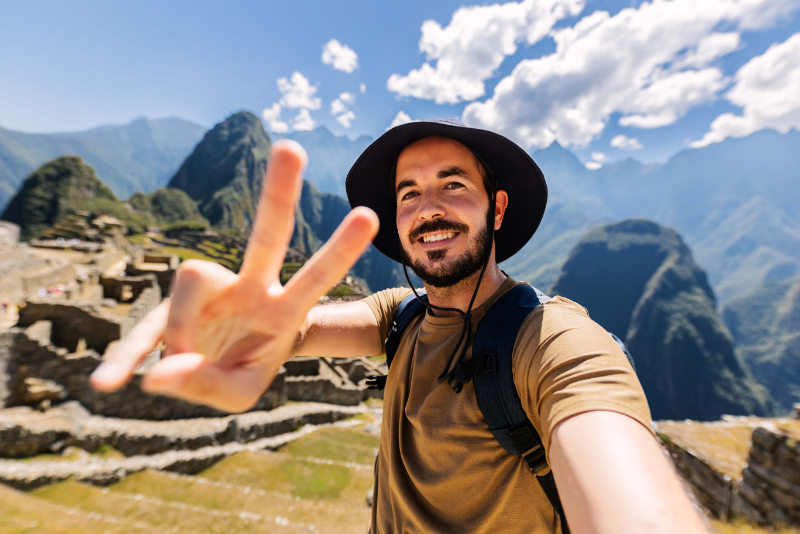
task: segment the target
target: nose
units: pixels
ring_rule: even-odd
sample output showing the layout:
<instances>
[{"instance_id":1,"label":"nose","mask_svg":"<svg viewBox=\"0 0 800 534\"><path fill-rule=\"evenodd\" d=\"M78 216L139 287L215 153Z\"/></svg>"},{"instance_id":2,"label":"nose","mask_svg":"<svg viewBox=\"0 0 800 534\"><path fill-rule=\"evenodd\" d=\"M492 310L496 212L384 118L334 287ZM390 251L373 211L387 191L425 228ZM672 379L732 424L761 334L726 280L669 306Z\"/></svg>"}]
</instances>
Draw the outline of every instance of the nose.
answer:
<instances>
[{"instance_id":1,"label":"nose","mask_svg":"<svg viewBox=\"0 0 800 534\"><path fill-rule=\"evenodd\" d=\"M418 218L421 220L430 220L442 217L445 215L446 211L436 195L427 194L429 195L424 195L420 203L418 213Z\"/></svg>"}]
</instances>

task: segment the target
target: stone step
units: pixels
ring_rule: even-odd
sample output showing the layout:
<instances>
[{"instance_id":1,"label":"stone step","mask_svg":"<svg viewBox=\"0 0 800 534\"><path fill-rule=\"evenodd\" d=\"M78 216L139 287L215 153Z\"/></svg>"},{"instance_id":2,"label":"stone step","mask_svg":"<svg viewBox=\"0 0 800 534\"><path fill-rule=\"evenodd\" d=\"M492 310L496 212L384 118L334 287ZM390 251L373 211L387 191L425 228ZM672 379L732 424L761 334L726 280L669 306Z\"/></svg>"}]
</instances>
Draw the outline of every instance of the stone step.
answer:
<instances>
[{"instance_id":1,"label":"stone step","mask_svg":"<svg viewBox=\"0 0 800 534\"><path fill-rule=\"evenodd\" d=\"M161 452L176 449L193 449L235 441L245 441L272 436L291 431L304 424L324 424L360 413L365 409L355 406L344 406L313 402L290 403L268 411L256 411L221 417L195 418L166 421L141 420L105 417L90 414L76 402L72 401L42 412L23 406L0 410L0 457L22 457L48 452L58 452L69 445L92 451L106 444L128 456Z\"/></svg>"},{"instance_id":2,"label":"stone step","mask_svg":"<svg viewBox=\"0 0 800 534\"><path fill-rule=\"evenodd\" d=\"M90 450L106 443L124 452L147 451L122 458L102 458L90 457L72 461L42 461L0 460L0 481L20 489L29 489L71 478L102 484L110 484L118 481L128 474L148 469L167 470L185 473L196 473L223 458L242 451L276 448L314 429L316 425L328 424L366 411L363 406L350 407L317 403L295 403L267 412L252 412L220 418L168 421L136 421L89 416L75 434L75 445L81 445Z\"/></svg>"}]
</instances>

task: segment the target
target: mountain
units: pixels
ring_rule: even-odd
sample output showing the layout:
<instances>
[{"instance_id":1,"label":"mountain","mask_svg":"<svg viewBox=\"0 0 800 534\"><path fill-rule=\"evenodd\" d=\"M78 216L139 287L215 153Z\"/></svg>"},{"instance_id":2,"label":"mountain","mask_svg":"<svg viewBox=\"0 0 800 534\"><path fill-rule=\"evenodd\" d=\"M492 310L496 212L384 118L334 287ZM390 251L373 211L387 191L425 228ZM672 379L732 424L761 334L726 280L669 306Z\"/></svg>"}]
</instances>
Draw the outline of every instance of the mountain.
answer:
<instances>
[{"instance_id":1,"label":"mountain","mask_svg":"<svg viewBox=\"0 0 800 534\"><path fill-rule=\"evenodd\" d=\"M243 235L248 235L252 225L271 146L271 142L259 118L248 112L242 111L228 117L208 131L168 183L168 187L183 190L199 205L200 212L216 227L235 231Z\"/></svg>"},{"instance_id":2,"label":"mountain","mask_svg":"<svg viewBox=\"0 0 800 534\"><path fill-rule=\"evenodd\" d=\"M308 181L304 181L302 190L295 231L297 236L297 228L308 227L314 238L314 251L330 238L338 225L351 209L347 200L336 195L318 191L315 186ZM406 285L401 266L378 251L374 246L370 246L352 268L352 273L366 282L372 291L376 291L387 288Z\"/></svg>"},{"instance_id":3,"label":"mountain","mask_svg":"<svg viewBox=\"0 0 800 534\"><path fill-rule=\"evenodd\" d=\"M309 181L318 189L323 192L336 194L342 197L346 197L345 184L345 178L350 168L361 153L373 140L365 135L353 140L345 136L335 135L322 125L310 131L297 131L287 135L275 138L290 138L301 144L308 153L308 165L304 174L304 179Z\"/></svg>"},{"instance_id":4,"label":"mountain","mask_svg":"<svg viewBox=\"0 0 800 534\"><path fill-rule=\"evenodd\" d=\"M759 288L747 296L731 300L723 309L721 315L732 335L739 351L757 379L769 389L781 412L789 413L793 404L800 402L800 276L792 280L780 282L771 282Z\"/></svg>"},{"instance_id":5,"label":"mountain","mask_svg":"<svg viewBox=\"0 0 800 534\"><path fill-rule=\"evenodd\" d=\"M622 338L634 356L639 378L642 383L655 419L717 419L723 414L766 414L771 410L767 394L756 382L734 349L730 335L718 315L714 295L704 272L695 263L689 249L676 232L648 220L634 219L596 228L585 235L571 253L553 287L553 293L573 299L585 306L596 321Z\"/></svg>"},{"instance_id":6,"label":"mountain","mask_svg":"<svg viewBox=\"0 0 800 534\"><path fill-rule=\"evenodd\" d=\"M149 215L155 224L166 226L181 222L195 221L201 224L209 224L202 216L195 202L182 190L163 187L149 194L141 193L135 193L128 202L132 209L140 213Z\"/></svg>"},{"instance_id":7,"label":"mountain","mask_svg":"<svg viewBox=\"0 0 800 534\"><path fill-rule=\"evenodd\" d=\"M711 282L721 302L746 294L767 281L786 280L800 273L800 215L795 207L800 204L800 189L797 184L800 161L800 132L792 130L785 134L764 130L740 139L728 139L706 147L681 151L662 165L644 165L634 160L611 163L596 171L589 171L567 150L556 143L533 154L548 181L550 200L541 228L530 245L503 266L516 278L532 280L544 289L552 281L555 267L565 261L569 252L587 227L627 218L645 217L678 230L695 252L698 262L708 270ZM564 228L564 232L550 232L553 237L543 238L538 234L549 229Z\"/></svg>"},{"instance_id":8,"label":"mountain","mask_svg":"<svg viewBox=\"0 0 800 534\"><path fill-rule=\"evenodd\" d=\"M168 185L186 192L199 205L200 211L214 226L248 236L251 230L271 145L271 141L259 118L249 112L243 111L231 116L213 127L181 166ZM324 244L350 209L348 202L336 194L322 192L306 179L303 185L296 215L294 232L290 242L290 247L305 256L310 256ZM363 280L373 291L395 286L404 280L400 266L379 253L374 247L370 247L352 269L352 273ZM316 134L305 140L334 137L326 130L318 129Z\"/></svg>"},{"instance_id":9,"label":"mountain","mask_svg":"<svg viewBox=\"0 0 800 534\"><path fill-rule=\"evenodd\" d=\"M126 198L138 191L150 192L164 185L205 132L205 127L180 119L172 118L153 120L141 118L120 126L104 126L80 132L49 134L31 134L0 128L0 209L3 209L28 174L46 162L67 154L80 155L85 162L93 167L119 198Z\"/></svg>"},{"instance_id":10,"label":"mountain","mask_svg":"<svg viewBox=\"0 0 800 534\"><path fill-rule=\"evenodd\" d=\"M93 169L77 156L63 156L44 165L28 176L16 194L11 200L0 218L20 225L20 239L27 240L36 237L47 228L60 221L72 211L79 209L92 211L96 210L115 215L120 210L121 205L111 190L98 179Z\"/></svg>"}]
</instances>

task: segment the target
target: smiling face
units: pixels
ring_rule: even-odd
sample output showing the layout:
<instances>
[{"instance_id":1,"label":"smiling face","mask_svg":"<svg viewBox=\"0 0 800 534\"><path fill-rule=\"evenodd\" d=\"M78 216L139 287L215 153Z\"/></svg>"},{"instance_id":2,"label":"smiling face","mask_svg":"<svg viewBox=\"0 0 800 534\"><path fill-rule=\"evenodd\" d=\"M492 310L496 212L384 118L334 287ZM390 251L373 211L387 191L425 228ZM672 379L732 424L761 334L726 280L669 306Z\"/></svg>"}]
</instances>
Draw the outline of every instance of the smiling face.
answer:
<instances>
[{"instance_id":1,"label":"smiling face","mask_svg":"<svg viewBox=\"0 0 800 534\"><path fill-rule=\"evenodd\" d=\"M479 271L490 249L493 257L493 244L489 239L488 224L493 224L495 229L499 229L507 201L504 191L497 191L497 206L493 213L489 212L489 197L484 184L484 172L475 156L463 145L449 138L428 137L411 144L403 150L397 160L395 180L396 204L396 222L405 259L426 284L436 287L450 287Z\"/></svg>"}]
</instances>

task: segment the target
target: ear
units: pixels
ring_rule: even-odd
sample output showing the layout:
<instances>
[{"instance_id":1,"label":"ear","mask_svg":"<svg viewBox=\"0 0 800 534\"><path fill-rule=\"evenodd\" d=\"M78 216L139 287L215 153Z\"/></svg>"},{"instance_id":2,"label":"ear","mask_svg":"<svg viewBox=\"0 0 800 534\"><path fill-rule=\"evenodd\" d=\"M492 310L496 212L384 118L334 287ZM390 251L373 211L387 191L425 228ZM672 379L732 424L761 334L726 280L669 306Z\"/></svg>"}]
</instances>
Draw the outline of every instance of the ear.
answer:
<instances>
[{"instance_id":1,"label":"ear","mask_svg":"<svg viewBox=\"0 0 800 534\"><path fill-rule=\"evenodd\" d=\"M495 210L494 221L495 219L494 227L495 231L500 229L508 203L508 193L504 190L498 190L496 194L495 206Z\"/></svg>"}]
</instances>

